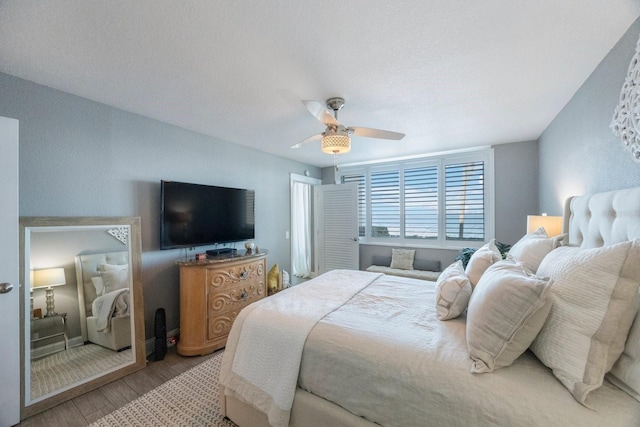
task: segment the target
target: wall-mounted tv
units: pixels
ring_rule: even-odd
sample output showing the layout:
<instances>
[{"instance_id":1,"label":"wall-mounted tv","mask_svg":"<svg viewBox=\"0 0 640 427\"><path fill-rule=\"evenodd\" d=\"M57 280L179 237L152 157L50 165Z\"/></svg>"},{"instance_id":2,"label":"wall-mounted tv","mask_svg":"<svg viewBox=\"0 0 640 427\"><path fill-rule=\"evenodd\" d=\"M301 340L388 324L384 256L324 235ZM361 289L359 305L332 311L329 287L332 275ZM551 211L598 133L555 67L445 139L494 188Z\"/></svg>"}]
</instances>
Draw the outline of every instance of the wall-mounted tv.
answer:
<instances>
[{"instance_id":1,"label":"wall-mounted tv","mask_svg":"<svg viewBox=\"0 0 640 427\"><path fill-rule=\"evenodd\" d=\"M255 239L255 191L251 190L169 181L162 180L161 185L161 201L162 199L160 242L161 249L169 249L209 245Z\"/></svg>"}]
</instances>

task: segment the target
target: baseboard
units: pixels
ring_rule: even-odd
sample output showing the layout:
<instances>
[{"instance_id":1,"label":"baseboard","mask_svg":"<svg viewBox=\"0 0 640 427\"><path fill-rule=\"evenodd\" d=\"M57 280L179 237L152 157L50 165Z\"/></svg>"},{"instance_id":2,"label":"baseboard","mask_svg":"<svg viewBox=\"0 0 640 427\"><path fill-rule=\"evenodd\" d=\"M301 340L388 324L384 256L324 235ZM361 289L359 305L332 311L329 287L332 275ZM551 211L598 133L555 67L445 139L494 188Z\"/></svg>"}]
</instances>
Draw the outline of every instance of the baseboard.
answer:
<instances>
[{"instance_id":1,"label":"baseboard","mask_svg":"<svg viewBox=\"0 0 640 427\"><path fill-rule=\"evenodd\" d=\"M84 345L84 339L81 337L83 336L77 336L79 337L70 338L68 342L68 347L70 348L79 346Z\"/></svg>"},{"instance_id":2,"label":"baseboard","mask_svg":"<svg viewBox=\"0 0 640 427\"><path fill-rule=\"evenodd\" d=\"M150 355L154 353L155 349L155 337L152 338L145 341L145 354ZM175 345L174 341L170 340L170 338L175 337L179 335L179 328L175 329L167 332L167 348L171 347Z\"/></svg>"},{"instance_id":3,"label":"baseboard","mask_svg":"<svg viewBox=\"0 0 640 427\"><path fill-rule=\"evenodd\" d=\"M33 349L31 349L31 359L37 359L57 352L65 350L65 345L64 341L60 342L56 342L51 344L44 345Z\"/></svg>"}]
</instances>

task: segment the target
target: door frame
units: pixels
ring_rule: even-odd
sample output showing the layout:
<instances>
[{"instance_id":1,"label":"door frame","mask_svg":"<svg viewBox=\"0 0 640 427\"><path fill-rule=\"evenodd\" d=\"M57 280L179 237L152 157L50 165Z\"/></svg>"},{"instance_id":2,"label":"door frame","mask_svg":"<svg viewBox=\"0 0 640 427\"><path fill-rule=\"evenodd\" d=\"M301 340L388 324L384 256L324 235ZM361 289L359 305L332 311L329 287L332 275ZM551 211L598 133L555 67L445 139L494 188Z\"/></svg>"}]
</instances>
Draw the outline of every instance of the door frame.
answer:
<instances>
[{"instance_id":1,"label":"door frame","mask_svg":"<svg viewBox=\"0 0 640 427\"><path fill-rule=\"evenodd\" d=\"M292 191L294 182L299 182L311 185L312 187L311 195L310 218L309 224L311 228L310 233L312 237L312 250L310 263L311 265L311 277L315 277L317 271L317 267L315 261L315 248L314 225L313 226L314 218L314 208L315 202L313 188L322 184L322 180L320 179L294 173L290 173L290 253L290 258L291 262L290 269L291 275L293 275L293 244L294 240L293 231L293 211L294 207L293 198L293 191Z\"/></svg>"}]
</instances>

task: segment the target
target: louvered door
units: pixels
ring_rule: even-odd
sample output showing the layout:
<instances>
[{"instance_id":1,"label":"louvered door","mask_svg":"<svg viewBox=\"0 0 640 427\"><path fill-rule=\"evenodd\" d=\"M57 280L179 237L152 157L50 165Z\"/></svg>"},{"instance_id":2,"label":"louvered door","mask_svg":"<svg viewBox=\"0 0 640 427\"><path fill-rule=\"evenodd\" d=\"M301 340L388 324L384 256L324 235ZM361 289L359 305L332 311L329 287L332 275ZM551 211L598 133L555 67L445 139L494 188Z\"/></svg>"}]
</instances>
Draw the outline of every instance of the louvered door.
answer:
<instances>
[{"instance_id":1,"label":"louvered door","mask_svg":"<svg viewBox=\"0 0 640 427\"><path fill-rule=\"evenodd\" d=\"M316 252L319 274L336 269L346 269L359 270L359 249L357 203L357 183L345 183L347 184L327 185L315 187L316 202L315 206L316 240Z\"/></svg>"}]
</instances>

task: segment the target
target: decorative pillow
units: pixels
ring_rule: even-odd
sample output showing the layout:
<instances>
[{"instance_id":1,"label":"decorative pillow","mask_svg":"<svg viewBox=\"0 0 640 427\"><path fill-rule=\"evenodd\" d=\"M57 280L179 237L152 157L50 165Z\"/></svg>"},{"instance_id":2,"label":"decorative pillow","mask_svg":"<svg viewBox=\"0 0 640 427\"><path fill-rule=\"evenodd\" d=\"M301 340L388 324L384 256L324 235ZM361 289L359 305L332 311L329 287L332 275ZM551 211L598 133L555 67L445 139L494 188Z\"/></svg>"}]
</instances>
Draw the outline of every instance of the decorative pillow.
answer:
<instances>
[{"instance_id":1,"label":"decorative pillow","mask_svg":"<svg viewBox=\"0 0 640 427\"><path fill-rule=\"evenodd\" d=\"M461 261L457 261L445 269L438 278L436 286L436 309L439 320L448 320L458 317L467 307L472 291L472 287L469 280L466 275Z\"/></svg>"},{"instance_id":2,"label":"decorative pillow","mask_svg":"<svg viewBox=\"0 0 640 427\"><path fill-rule=\"evenodd\" d=\"M128 269L114 269L112 270L106 270L101 273L101 277L104 283L104 289L103 294L105 294L116 290L125 288L129 288L129 274Z\"/></svg>"},{"instance_id":3,"label":"decorative pillow","mask_svg":"<svg viewBox=\"0 0 640 427\"><path fill-rule=\"evenodd\" d=\"M413 265L415 254L415 250L411 249L392 249L392 258L390 267L397 269L409 270L413 270Z\"/></svg>"},{"instance_id":4,"label":"decorative pillow","mask_svg":"<svg viewBox=\"0 0 640 427\"><path fill-rule=\"evenodd\" d=\"M473 253L466 267L465 271L473 287L476 286L482 275L486 269L496 262L502 260L501 254L495 244L495 239L493 239Z\"/></svg>"},{"instance_id":5,"label":"decorative pillow","mask_svg":"<svg viewBox=\"0 0 640 427\"><path fill-rule=\"evenodd\" d=\"M634 322L630 330L624 350L617 362L607 376L611 382L626 392L640 402L640 311L638 311Z\"/></svg>"},{"instance_id":6,"label":"decorative pillow","mask_svg":"<svg viewBox=\"0 0 640 427\"><path fill-rule=\"evenodd\" d=\"M531 346L533 352L573 394L576 400L586 406L588 394L602 385L605 373L609 371L622 352L634 317L640 278L640 241L621 243L606 247L587 249L571 247L561 247L552 251L542 260L537 274L551 277L554 282L551 288L552 304L550 315L540 333Z\"/></svg>"},{"instance_id":7,"label":"decorative pillow","mask_svg":"<svg viewBox=\"0 0 640 427\"><path fill-rule=\"evenodd\" d=\"M549 279L535 276L521 263L514 263L510 261L502 261L489 266L472 293L467 312L467 323L466 336L470 356L473 360L471 373L486 373L512 364L529 346L543 326L551 307Z\"/></svg>"},{"instance_id":8,"label":"decorative pillow","mask_svg":"<svg viewBox=\"0 0 640 427\"><path fill-rule=\"evenodd\" d=\"M113 271L128 270L128 264L101 264L97 266L97 271L100 273L107 271Z\"/></svg>"},{"instance_id":9,"label":"decorative pillow","mask_svg":"<svg viewBox=\"0 0 640 427\"><path fill-rule=\"evenodd\" d=\"M91 278L91 281L94 287L96 292L96 296L100 296L103 295L104 291L104 282L101 276L96 276Z\"/></svg>"},{"instance_id":10,"label":"decorative pillow","mask_svg":"<svg viewBox=\"0 0 640 427\"><path fill-rule=\"evenodd\" d=\"M523 262L528 269L534 273L536 273L541 261L547 254L560 245L567 235L563 234L549 239L544 228L540 227L534 232L524 236L509 250L509 255L518 261Z\"/></svg>"},{"instance_id":11,"label":"decorative pillow","mask_svg":"<svg viewBox=\"0 0 640 427\"><path fill-rule=\"evenodd\" d=\"M269 270L267 277L267 281L268 289L269 293L274 293L278 291L279 287L279 283L280 271L277 263Z\"/></svg>"}]
</instances>

